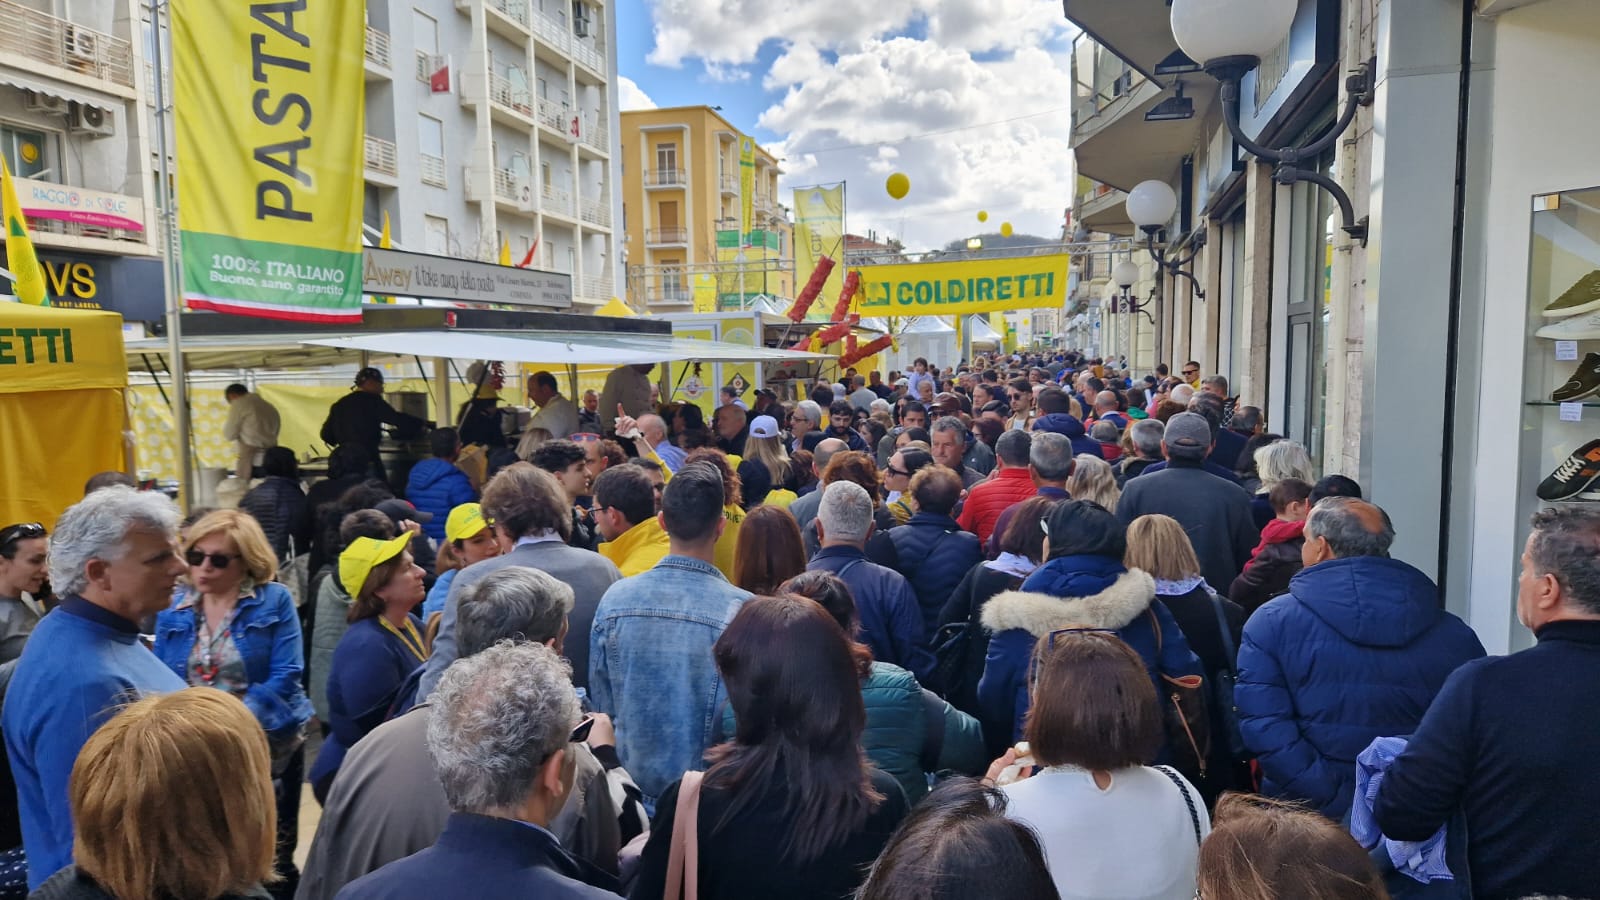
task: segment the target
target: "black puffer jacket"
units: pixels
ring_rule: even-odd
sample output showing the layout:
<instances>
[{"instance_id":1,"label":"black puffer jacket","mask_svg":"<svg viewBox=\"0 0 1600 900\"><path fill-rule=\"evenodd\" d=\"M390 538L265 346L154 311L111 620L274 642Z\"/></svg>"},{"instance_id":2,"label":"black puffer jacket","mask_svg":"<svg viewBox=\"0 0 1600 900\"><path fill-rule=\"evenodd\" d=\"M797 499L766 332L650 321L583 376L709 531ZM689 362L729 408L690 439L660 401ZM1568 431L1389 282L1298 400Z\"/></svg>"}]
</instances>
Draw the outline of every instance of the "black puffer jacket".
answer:
<instances>
[{"instance_id":1,"label":"black puffer jacket","mask_svg":"<svg viewBox=\"0 0 1600 900\"><path fill-rule=\"evenodd\" d=\"M976 535L961 530L956 520L946 515L918 512L908 522L888 532L895 545L899 563L896 569L912 584L924 617L923 644L931 642L938 627L940 612L969 570L984 558Z\"/></svg>"},{"instance_id":2,"label":"black puffer jacket","mask_svg":"<svg viewBox=\"0 0 1600 900\"><path fill-rule=\"evenodd\" d=\"M298 482L288 477L273 476L265 479L247 492L239 502L239 509L253 516L263 529L277 557L281 560L286 557L291 539L297 554L309 551L312 531L312 522L308 501Z\"/></svg>"},{"instance_id":3,"label":"black puffer jacket","mask_svg":"<svg viewBox=\"0 0 1600 900\"><path fill-rule=\"evenodd\" d=\"M29 895L30 900L118 900L115 896L102 887L87 875L78 871L75 866L69 866L60 870ZM270 900L271 896L264 888L256 886L244 894L224 894L217 900Z\"/></svg>"}]
</instances>

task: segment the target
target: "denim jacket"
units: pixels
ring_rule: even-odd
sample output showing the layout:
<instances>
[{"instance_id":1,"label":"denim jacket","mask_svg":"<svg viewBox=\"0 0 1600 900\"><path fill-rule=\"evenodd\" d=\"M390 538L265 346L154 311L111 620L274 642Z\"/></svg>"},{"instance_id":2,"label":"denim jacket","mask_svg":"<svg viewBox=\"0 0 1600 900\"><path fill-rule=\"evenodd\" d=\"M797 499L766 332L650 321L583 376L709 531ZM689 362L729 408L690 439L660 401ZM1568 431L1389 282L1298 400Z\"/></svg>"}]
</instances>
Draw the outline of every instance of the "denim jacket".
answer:
<instances>
[{"instance_id":1,"label":"denim jacket","mask_svg":"<svg viewBox=\"0 0 1600 900\"><path fill-rule=\"evenodd\" d=\"M589 690L593 708L614 718L618 753L643 793L647 809L653 816L655 800L686 771L703 769L703 755L712 740L727 692L715 667L712 648L741 605L753 595L731 584L712 564L684 556L668 555L651 570L614 583L601 598L590 633Z\"/></svg>"},{"instance_id":2,"label":"denim jacket","mask_svg":"<svg viewBox=\"0 0 1600 900\"><path fill-rule=\"evenodd\" d=\"M234 642L245 666L250 683L242 700L269 734L288 728L297 728L312 716L312 707L302 688L303 655L302 634L296 610L288 590L279 583L267 583L239 599L232 627ZM198 598L189 591L180 590L173 605L157 615L154 651L157 657L181 678L188 682L188 660L197 638L195 604Z\"/></svg>"}]
</instances>

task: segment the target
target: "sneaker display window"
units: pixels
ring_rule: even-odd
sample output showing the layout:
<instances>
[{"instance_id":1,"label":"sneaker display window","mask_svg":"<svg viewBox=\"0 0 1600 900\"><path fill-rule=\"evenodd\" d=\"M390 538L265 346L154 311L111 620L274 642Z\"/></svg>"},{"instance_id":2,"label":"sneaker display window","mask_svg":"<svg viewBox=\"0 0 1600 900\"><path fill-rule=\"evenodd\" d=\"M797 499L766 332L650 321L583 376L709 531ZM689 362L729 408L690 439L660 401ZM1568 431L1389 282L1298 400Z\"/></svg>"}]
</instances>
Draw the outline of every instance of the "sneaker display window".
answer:
<instances>
[{"instance_id":1,"label":"sneaker display window","mask_svg":"<svg viewBox=\"0 0 1600 900\"><path fill-rule=\"evenodd\" d=\"M1599 188L1536 196L1532 220L1529 283L1529 333L1524 384L1531 395L1525 399L1523 439L1524 489L1519 519L1525 522L1531 512L1554 503L1600 503L1600 192Z\"/></svg>"}]
</instances>

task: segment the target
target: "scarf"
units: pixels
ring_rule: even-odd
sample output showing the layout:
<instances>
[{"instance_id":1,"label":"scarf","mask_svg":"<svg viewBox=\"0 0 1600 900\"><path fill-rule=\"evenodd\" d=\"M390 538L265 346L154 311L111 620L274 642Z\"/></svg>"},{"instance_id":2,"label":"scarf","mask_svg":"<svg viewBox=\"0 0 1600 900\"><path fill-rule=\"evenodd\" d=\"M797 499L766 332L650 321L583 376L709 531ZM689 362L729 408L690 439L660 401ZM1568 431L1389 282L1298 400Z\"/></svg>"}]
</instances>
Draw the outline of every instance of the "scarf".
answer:
<instances>
[{"instance_id":1,"label":"scarf","mask_svg":"<svg viewBox=\"0 0 1600 900\"><path fill-rule=\"evenodd\" d=\"M1002 553L997 559L985 562L985 567L992 570L1020 578L1025 578L1033 573L1037 566L1033 561L1024 556L1011 553Z\"/></svg>"},{"instance_id":2,"label":"scarf","mask_svg":"<svg viewBox=\"0 0 1600 900\"><path fill-rule=\"evenodd\" d=\"M1158 596L1180 596L1188 593L1205 583L1203 576L1197 575L1190 578L1173 581L1161 579L1155 579L1155 591Z\"/></svg>"}]
</instances>

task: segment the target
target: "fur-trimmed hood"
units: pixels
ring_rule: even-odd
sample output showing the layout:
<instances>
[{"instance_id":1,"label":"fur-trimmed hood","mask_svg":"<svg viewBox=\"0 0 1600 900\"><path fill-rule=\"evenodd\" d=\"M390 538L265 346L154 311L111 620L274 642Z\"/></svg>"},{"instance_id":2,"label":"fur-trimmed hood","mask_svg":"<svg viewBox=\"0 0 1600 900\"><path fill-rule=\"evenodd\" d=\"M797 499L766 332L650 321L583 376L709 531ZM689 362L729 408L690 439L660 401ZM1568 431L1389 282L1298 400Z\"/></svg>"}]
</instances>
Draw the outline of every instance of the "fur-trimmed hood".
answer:
<instances>
[{"instance_id":1,"label":"fur-trimmed hood","mask_svg":"<svg viewBox=\"0 0 1600 900\"><path fill-rule=\"evenodd\" d=\"M1086 596L1064 597L1030 591L1009 591L996 595L984 604L981 615L982 625L993 634L1015 629L1025 630L1037 637L1044 637L1057 630L1074 626L1120 630L1144 613L1155 599L1155 584L1151 576L1141 570L1133 569L1120 574L1111 585L1096 594Z\"/></svg>"}]
</instances>

